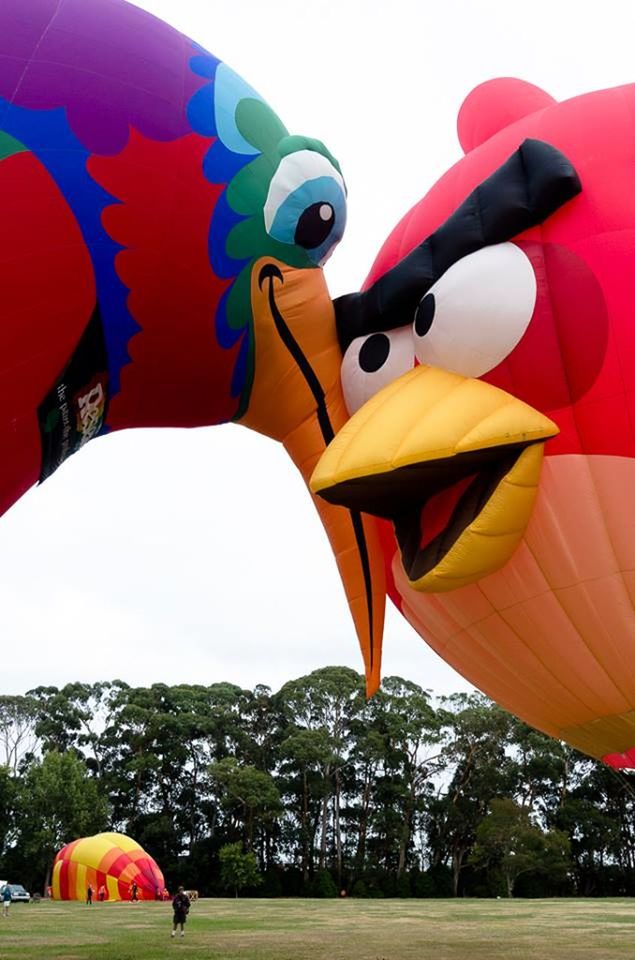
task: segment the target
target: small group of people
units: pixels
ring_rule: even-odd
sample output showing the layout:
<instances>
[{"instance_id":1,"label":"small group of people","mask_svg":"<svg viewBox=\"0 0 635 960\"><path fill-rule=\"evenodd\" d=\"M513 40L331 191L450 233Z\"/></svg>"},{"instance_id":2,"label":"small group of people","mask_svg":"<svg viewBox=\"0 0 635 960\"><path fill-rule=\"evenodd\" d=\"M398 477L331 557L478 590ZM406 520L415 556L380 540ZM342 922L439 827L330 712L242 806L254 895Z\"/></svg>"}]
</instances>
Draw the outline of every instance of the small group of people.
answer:
<instances>
[{"instance_id":1,"label":"small group of people","mask_svg":"<svg viewBox=\"0 0 635 960\"><path fill-rule=\"evenodd\" d=\"M92 907L94 893L94 889L91 883L89 883L87 889L86 904ZM104 902L107 898L107 891L105 885L102 883L98 890L97 895L99 901Z\"/></svg>"},{"instance_id":2,"label":"small group of people","mask_svg":"<svg viewBox=\"0 0 635 960\"><path fill-rule=\"evenodd\" d=\"M139 902L139 898L138 894L139 890L137 882L133 880L129 889L130 902ZM94 894L94 889L92 883L89 882L87 887L86 902L87 905L92 906ZM97 895L100 902L104 902L107 898L107 891L106 886L103 884L99 887Z\"/></svg>"},{"instance_id":3,"label":"small group of people","mask_svg":"<svg viewBox=\"0 0 635 960\"><path fill-rule=\"evenodd\" d=\"M171 936L175 938L179 926L180 928L180 937L184 937L184 928L191 905L190 898L185 891L181 885L172 901L173 915L173 927ZM8 916L8 907L11 901L10 889L6 886L3 893L3 916ZM130 887L130 902L139 902L137 882L133 881ZM90 882L87 887L86 904L91 907L93 903L94 889ZM103 902L107 896L106 887L102 884L98 891L98 899ZM168 890L157 888L156 899L164 899Z\"/></svg>"}]
</instances>

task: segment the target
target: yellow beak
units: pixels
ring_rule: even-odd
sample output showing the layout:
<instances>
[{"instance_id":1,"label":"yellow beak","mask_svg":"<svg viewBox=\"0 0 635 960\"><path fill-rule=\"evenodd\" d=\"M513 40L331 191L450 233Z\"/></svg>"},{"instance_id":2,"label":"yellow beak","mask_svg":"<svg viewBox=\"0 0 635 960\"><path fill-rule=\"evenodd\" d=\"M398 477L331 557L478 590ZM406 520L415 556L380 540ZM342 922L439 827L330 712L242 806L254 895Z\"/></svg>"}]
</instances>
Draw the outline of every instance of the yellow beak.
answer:
<instances>
[{"instance_id":1,"label":"yellow beak","mask_svg":"<svg viewBox=\"0 0 635 960\"><path fill-rule=\"evenodd\" d=\"M559 433L556 425L541 413L511 395L484 382L435 368L419 366L381 390L346 423L322 456L310 480L311 489L329 502L393 520L404 568L412 587L420 591L435 592L450 590L476 581L504 565L517 547L529 521L538 486L545 440Z\"/></svg>"}]
</instances>

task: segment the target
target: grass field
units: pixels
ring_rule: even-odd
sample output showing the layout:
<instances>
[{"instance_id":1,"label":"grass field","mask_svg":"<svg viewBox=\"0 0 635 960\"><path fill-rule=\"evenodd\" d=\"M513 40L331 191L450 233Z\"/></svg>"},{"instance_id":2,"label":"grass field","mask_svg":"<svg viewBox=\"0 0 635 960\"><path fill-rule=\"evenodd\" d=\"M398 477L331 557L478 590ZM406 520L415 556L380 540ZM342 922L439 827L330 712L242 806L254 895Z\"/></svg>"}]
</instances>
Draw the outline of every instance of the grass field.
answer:
<instances>
[{"instance_id":1,"label":"grass field","mask_svg":"<svg viewBox=\"0 0 635 960\"><path fill-rule=\"evenodd\" d=\"M49 903L12 906L9 920L0 920L0 959L9 960L163 960L172 956L218 960L399 960L509 960L610 960L635 956L635 902L626 899L598 900L467 900L463 901L405 900L368 901L364 900L201 900L192 906L184 940L170 940L171 916L170 904L96 904L91 908L79 903Z\"/></svg>"}]
</instances>

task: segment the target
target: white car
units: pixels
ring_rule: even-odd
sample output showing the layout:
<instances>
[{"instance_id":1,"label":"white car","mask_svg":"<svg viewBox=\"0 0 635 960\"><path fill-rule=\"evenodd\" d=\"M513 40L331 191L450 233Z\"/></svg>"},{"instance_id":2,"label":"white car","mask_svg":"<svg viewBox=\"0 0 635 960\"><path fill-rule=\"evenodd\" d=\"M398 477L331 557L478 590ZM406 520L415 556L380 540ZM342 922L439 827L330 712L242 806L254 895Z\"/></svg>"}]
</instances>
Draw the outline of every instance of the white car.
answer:
<instances>
[{"instance_id":1,"label":"white car","mask_svg":"<svg viewBox=\"0 0 635 960\"><path fill-rule=\"evenodd\" d=\"M26 890L24 886L20 884L5 884L11 890L11 902L13 903L20 902L29 903L31 899L30 893Z\"/></svg>"}]
</instances>

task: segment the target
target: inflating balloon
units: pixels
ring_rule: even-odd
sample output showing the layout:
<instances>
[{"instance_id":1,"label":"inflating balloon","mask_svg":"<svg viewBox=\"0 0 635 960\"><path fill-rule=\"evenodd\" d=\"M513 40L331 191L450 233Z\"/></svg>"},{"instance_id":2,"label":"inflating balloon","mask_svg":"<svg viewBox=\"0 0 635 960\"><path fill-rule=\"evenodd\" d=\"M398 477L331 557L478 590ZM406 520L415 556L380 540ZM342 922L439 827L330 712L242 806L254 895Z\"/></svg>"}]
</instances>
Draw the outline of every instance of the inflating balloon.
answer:
<instances>
[{"instance_id":1,"label":"inflating balloon","mask_svg":"<svg viewBox=\"0 0 635 960\"><path fill-rule=\"evenodd\" d=\"M165 884L162 872L152 857L147 854L139 844L125 835L117 833L103 833L79 839L68 844L59 851L54 862L52 878L52 899L67 900L85 900L89 884L93 888L95 900L103 887L105 900L130 900L132 883L136 883L136 897L140 900L156 900L158 896L163 894Z\"/></svg>"},{"instance_id":2,"label":"inflating balloon","mask_svg":"<svg viewBox=\"0 0 635 960\"><path fill-rule=\"evenodd\" d=\"M445 660L494 699L536 727L616 766L635 766L635 512L631 498L635 479L635 272L635 202L632 198L632 119L635 112L635 86L593 93L560 103L530 84L508 79L483 84L468 97L459 114L459 138L466 154L398 225L378 256L365 290L335 304L344 355L342 372L349 409L357 411L324 455L313 478L313 488L331 501L390 520L384 536L391 594L409 622Z\"/></svg>"}]
</instances>

